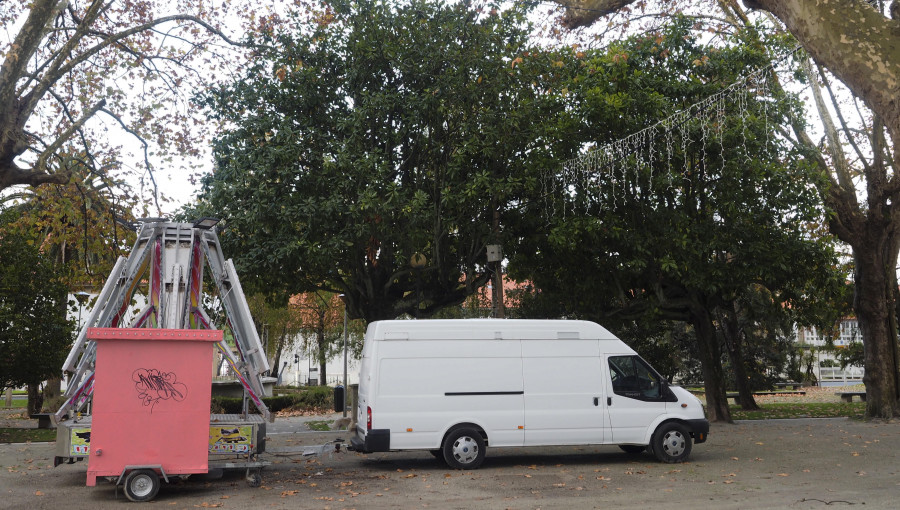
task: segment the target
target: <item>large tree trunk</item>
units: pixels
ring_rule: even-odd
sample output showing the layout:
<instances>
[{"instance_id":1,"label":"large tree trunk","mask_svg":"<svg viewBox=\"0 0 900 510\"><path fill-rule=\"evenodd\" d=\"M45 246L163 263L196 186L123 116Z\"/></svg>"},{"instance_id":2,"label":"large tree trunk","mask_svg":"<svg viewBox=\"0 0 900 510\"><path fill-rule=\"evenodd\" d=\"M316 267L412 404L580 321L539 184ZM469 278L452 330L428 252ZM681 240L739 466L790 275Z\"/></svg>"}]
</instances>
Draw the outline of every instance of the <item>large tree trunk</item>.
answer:
<instances>
[{"instance_id":1,"label":"large tree trunk","mask_svg":"<svg viewBox=\"0 0 900 510\"><path fill-rule=\"evenodd\" d=\"M698 304L693 304L691 308L691 320L697 339L699 355L704 379L708 418L711 422L732 422L726 394L721 358L721 353L710 313L706 308Z\"/></svg>"},{"instance_id":2,"label":"large tree trunk","mask_svg":"<svg viewBox=\"0 0 900 510\"><path fill-rule=\"evenodd\" d=\"M327 346L325 337L324 320L317 332L317 360L319 363L319 384L323 386L327 384L326 359Z\"/></svg>"},{"instance_id":3,"label":"large tree trunk","mask_svg":"<svg viewBox=\"0 0 900 510\"><path fill-rule=\"evenodd\" d=\"M31 417L36 414L41 412L43 404L43 397L40 386L39 384L29 383L27 386L27 406L26 411L28 416Z\"/></svg>"},{"instance_id":4,"label":"large tree trunk","mask_svg":"<svg viewBox=\"0 0 900 510\"><path fill-rule=\"evenodd\" d=\"M758 410L759 408L753 396L753 391L749 384L749 380L743 358L742 345L739 321L739 311L737 303L734 304L735 309L733 313L725 312L721 325L726 342L727 351L732 363L735 379L735 384L739 396L738 400L743 410Z\"/></svg>"},{"instance_id":5,"label":"large tree trunk","mask_svg":"<svg viewBox=\"0 0 900 510\"><path fill-rule=\"evenodd\" d=\"M890 242L882 239L882 246L854 246L856 288L854 306L864 341L865 365L864 381L867 394L866 417L890 419L900 414L900 388L898 388L898 362L897 357L896 322L892 306L894 278L889 277L887 269L896 267L896 254L887 253Z\"/></svg>"}]
</instances>

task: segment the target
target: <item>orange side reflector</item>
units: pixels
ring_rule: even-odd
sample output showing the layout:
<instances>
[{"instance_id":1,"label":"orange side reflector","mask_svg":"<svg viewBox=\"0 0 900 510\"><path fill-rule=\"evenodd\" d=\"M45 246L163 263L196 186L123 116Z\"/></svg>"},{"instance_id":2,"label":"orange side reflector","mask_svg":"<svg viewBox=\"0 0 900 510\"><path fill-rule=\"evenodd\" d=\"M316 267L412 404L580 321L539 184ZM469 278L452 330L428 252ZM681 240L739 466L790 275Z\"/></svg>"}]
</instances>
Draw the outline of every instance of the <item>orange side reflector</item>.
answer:
<instances>
[{"instance_id":1,"label":"orange side reflector","mask_svg":"<svg viewBox=\"0 0 900 510\"><path fill-rule=\"evenodd\" d=\"M518 426L518 429L522 430L523 428L524 430L524 426L520 426L522 425Z\"/></svg>"},{"instance_id":2,"label":"orange side reflector","mask_svg":"<svg viewBox=\"0 0 900 510\"><path fill-rule=\"evenodd\" d=\"M689 406L685 403L682 403L681 406L683 408L685 408Z\"/></svg>"},{"instance_id":3,"label":"orange side reflector","mask_svg":"<svg viewBox=\"0 0 900 510\"><path fill-rule=\"evenodd\" d=\"M406 430L407 432L411 432L414 430L411 428L407 428Z\"/></svg>"}]
</instances>

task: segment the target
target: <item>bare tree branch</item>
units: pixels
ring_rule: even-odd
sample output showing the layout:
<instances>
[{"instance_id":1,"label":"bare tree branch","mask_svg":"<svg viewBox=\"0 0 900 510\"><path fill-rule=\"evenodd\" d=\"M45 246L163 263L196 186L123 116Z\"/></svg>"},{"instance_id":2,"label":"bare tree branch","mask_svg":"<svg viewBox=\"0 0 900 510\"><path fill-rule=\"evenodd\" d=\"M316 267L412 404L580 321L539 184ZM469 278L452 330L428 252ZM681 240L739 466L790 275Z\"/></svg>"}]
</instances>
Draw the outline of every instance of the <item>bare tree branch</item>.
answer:
<instances>
[{"instance_id":1,"label":"bare tree branch","mask_svg":"<svg viewBox=\"0 0 900 510\"><path fill-rule=\"evenodd\" d=\"M68 139L89 119L100 109L104 106L107 100L103 99L85 112L76 122L71 125L62 133L39 155L34 167L35 171L46 171L47 161L62 145Z\"/></svg>"}]
</instances>

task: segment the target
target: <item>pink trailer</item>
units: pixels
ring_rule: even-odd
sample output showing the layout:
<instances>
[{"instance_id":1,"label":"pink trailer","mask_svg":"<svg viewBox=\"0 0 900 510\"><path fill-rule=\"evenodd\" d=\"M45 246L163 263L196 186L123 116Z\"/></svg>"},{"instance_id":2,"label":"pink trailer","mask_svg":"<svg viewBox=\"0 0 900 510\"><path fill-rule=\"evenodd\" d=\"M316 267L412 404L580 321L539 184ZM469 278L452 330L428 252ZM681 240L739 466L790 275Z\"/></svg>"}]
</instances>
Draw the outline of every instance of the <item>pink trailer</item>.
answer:
<instances>
[{"instance_id":1,"label":"pink trailer","mask_svg":"<svg viewBox=\"0 0 900 510\"><path fill-rule=\"evenodd\" d=\"M90 328L86 337L97 342L91 434L86 485L95 486L97 477L117 477L117 484L124 481L126 496L133 501L152 500L159 488L161 476L207 473L209 452L211 372L214 345L224 337L221 330L118 328Z\"/></svg>"}]
</instances>

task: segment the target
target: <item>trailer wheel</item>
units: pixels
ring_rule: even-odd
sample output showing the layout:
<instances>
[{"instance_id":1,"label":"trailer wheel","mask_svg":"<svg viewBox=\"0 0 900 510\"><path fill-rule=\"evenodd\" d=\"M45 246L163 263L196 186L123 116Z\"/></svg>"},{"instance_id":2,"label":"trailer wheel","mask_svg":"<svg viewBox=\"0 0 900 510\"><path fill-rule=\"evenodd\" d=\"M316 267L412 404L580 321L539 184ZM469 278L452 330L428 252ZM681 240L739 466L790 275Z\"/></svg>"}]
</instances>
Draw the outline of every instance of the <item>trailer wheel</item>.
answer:
<instances>
[{"instance_id":1,"label":"trailer wheel","mask_svg":"<svg viewBox=\"0 0 900 510\"><path fill-rule=\"evenodd\" d=\"M632 454L640 454L647 450L647 446L638 445L634 445L625 444L621 445L618 445L620 449L627 453Z\"/></svg>"},{"instance_id":2,"label":"trailer wheel","mask_svg":"<svg viewBox=\"0 0 900 510\"><path fill-rule=\"evenodd\" d=\"M151 469L140 469L129 472L124 481L124 491L127 498L132 501L137 502L143 502L152 500L157 495L160 485L159 477L155 471Z\"/></svg>"},{"instance_id":3,"label":"trailer wheel","mask_svg":"<svg viewBox=\"0 0 900 510\"><path fill-rule=\"evenodd\" d=\"M684 426L676 422L668 422L661 425L655 432L651 443L653 452L660 461L666 463L676 463L683 462L690 454L692 447L692 440L689 432Z\"/></svg>"},{"instance_id":4,"label":"trailer wheel","mask_svg":"<svg viewBox=\"0 0 900 510\"><path fill-rule=\"evenodd\" d=\"M477 430L470 428L460 428L450 432L446 438L443 447L443 455L446 462L451 468L460 469L475 469L479 467L483 461L485 456L485 442L481 435Z\"/></svg>"},{"instance_id":5,"label":"trailer wheel","mask_svg":"<svg viewBox=\"0 0 900 510\"><path fill-rule=\"evenodd\" d=\"M262 480L261 475L258 471L254 472L249 472L249 469L246 478L249 487L254 488L260 487Z\"/></svg>"}]
</instances>

